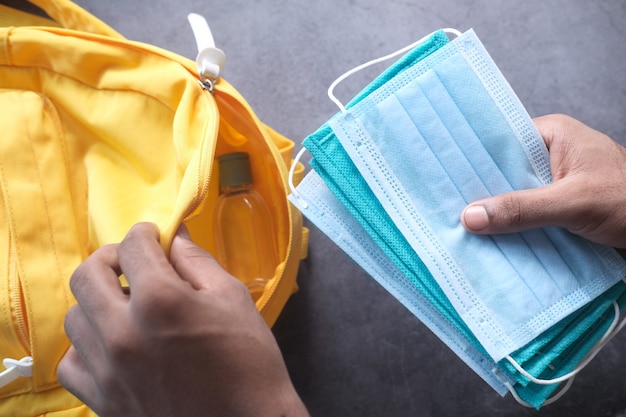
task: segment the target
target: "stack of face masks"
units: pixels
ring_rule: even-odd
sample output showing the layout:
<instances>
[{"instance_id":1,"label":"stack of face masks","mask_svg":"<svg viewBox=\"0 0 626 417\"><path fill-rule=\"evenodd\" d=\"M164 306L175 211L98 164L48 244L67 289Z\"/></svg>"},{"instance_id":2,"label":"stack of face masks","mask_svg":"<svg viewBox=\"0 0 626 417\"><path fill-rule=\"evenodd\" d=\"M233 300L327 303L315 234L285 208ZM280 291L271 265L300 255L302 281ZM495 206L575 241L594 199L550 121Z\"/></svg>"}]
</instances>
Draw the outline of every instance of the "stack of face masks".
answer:
<instances>
[{"instance_id":1,"label":"stack of face masks","mask_svg":"<svg viewBox=\"0 0 626 417\"><path fill-rule=\"evenodd\" d=\"M551 181L549 154L525 109L472 30L450 40L443 29L422 40L344 107L329 90L329 94L342 110L302 143L312 156L311 170L289 198L303 214L436 334L448 346L502 396L509 391L522 404L538 408L558 398L571 384L574 377L625 323L618 320L626 302L626 263L614 249L594 244L557 227L503 235L480 236L467 233L460 223L460 214L467 204L488 196L546 185Z\"/></svg>"}]
</instances>

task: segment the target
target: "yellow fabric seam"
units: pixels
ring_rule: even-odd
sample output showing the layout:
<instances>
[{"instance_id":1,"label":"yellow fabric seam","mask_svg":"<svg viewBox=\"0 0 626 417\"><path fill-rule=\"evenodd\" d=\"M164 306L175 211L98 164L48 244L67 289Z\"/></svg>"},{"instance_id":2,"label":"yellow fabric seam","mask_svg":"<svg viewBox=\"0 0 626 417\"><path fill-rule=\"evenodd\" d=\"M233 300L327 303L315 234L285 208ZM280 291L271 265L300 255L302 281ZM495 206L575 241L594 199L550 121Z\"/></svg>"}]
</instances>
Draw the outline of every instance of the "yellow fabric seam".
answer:
<instances>
[{"instance_id":1,"label":"yellow fabric seam","mask_svg":"<svg viewBox=\"0 0 626 417\"><path fill-rule=\"evenodd\" d=\"M55 138L57 138L61 145L63 157L63 171L66 175L66 180L69 173L68 152L64 133L59 123L60 123L58 115L55 108L51 104L50 100L45 95L41 95L42 100L46 109L53 110L56 117L51 116L52 111L47 111L55 128L56 132ZM60 285L63 290L68 309L72 302L72 296L69 294L61 273L58 274L61 279ZM57 257L57 263L59 266L59 272L61 272L61 268ZM69 195L70 201L75 196ZM52 235L52 240L54 240L54 235ZM75 214L72 218L76 218Z\"/></svg>"},{"instance_id":2,"label":"yellow fabric seam","mask_svg":"<svg viewBox=\"0 0 626 417\"><path fill-rule=\"evenodd\" d=\"M5 195L5 200L7 208L8 214L8 221L10 225L10 230L16 230L16 226L14 221L15 217L12 209L11 198L7 191ZM6 176L3 163L0 158L0 181L2 181L2 187L4 190L8 190L8 187L6 183ZM3 397L7 397L28 392L28 388L17 388L3 393ZM15 245L16 258L20 259L21 255L20 248ZM29 345L28 353L32 355L32 350ZM26 341L26 342L30 344L30 341Z\"/></svg>"},{"instance_id":3,"label":"yellow fabric seam","mask_svg":"<svg viewBox=\"0 0 626 417\"><path fill-rule=\"evenodd\" d=\"M54 71L50 68L35 66L28 66L6 65L0 65L0 67L10 67L17 68L32 69L40 71L44 71L48 73L55 74L63 78L71 80L83 86L94 90L113 93L123 92L130 93L135 93L151 99L166 107L172 111L175 111L176 109L154 96L148 94L143 91L139 90L116 88L102 88L87 84L78 79L74 77L70 77L65 74ZM198 88L202 88L199 85Z\"/></svg>"},{"instance_id":4,"label":"yellow fabric seam","mask_svg":"<svg viewBox=\"0 0 626 417\"><path fill-rule=\"evenodd\" d=\"M13 34L14 28L9 28L6 36L5 43L6 57L9 66L14 66L14 64L12 56L12 46L10 40L12 32Z\"/></svg>"}]
</instances>

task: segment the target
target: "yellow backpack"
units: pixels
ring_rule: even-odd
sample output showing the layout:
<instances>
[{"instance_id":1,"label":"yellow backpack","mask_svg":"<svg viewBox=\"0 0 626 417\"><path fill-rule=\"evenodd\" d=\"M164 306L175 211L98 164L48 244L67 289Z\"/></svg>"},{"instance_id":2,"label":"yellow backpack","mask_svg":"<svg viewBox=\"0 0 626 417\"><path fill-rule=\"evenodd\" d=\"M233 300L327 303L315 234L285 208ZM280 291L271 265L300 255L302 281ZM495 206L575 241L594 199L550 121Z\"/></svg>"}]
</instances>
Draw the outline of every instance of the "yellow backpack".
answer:
<instances>
[{"instance_id":1,"label":"yellow backpack","mask_svg":"<svg viewBox=\"0 0 626 417\"><path fill-rule=\"evenodd\" d=\"M154 46L126 40L113 29L68 0L31 0L53 19L43 19L0 5L0 265L0 353L5 368L0 367L0 415L4 417L59 416L92 416L92 412L58 384L55 368L70 344L63 331L64 314L75 302L67 284L74 269L93 251L108 243L119 242L133 224L144 220L156 223L161 231L161 242L166 253L178 225L185 221L194 240L210 252L215 250L213 235L213 211L219 192L215 160L220 154L247 151L256 188L270 208L275 234L266 238L273 239L280 259L274 274L255 304L271 327L294 289L299 262L306 254L307 239L300 215L286 200L288 168L292 160L293 143L261 122L240 94L223 79L201 82L195 62Z\"/></svg>"}]
</instances>

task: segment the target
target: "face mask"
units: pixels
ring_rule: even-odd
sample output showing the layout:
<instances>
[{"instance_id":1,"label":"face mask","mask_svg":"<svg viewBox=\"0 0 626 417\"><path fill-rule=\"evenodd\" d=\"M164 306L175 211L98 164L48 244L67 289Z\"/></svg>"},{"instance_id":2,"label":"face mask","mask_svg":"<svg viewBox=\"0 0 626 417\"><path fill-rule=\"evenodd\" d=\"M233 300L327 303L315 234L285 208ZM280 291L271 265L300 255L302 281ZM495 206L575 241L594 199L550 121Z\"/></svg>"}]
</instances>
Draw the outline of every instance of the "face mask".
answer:
<instances>
[{"instance_id":1,"label":"face mask","mask_svg":"<svg viewBox=\"0 0 626 417\"><path fill-rule=\"evenodd\" d=\"M593 244L562 229L549 228L514 234L490 236L478 236L466 232L460 223L459 214L468 203L491 195L544 185L550 181L549 160L544 143L533 127L532 122L474 34L470 31L430 55L365 98L348 111L330 120L329 124L357 168L405 238L427 267L463 320L494 360L498 361L527 344L546 330L608 289L626 274L626 264L615 251Z\"/></svg>"},{"instance_id":2,"label":"face mask","mask_svg":"<svg viewBox=\"0 0 626 417\"><path fill-rule=\"evenodd\" d=\"M349 165L345 160L351 161L344 149L337 141L329 126L325 125L317 132L309 137L304 143L314 156L311 165L324 179L330 188L349 211L351 216L358 220L370 236L374 236L375 243L382 248L387 258L398 264L398 251L400 259L399 265L403 276L409 277L414 288L419 288L436 311L440 312L446 320L435 324L436 328L432 330L437 334L444 333L467 338L466 342L448 342L449 346L462 346L469 341L472 347L480 355L485 353L481 344L477 342L470 332L469 336L464 321L459 319L454 310L450 311L449 303L446 297L441 295L441 290L432 278L431 271L425 270L423 265L416 269L419 280L415 281L415 275L407 274L402 266L415 267L410 260L406 262L406 241L398 231L400 226L393 231L394 225L385 220L386 215L385 208L381 208L376 198L366 185L355 186L359 173L346 175ZM517 396L516 389L519 393L519 397L524 397L532 405L536 407L542 404L559 383L550 381L551 385L546 385L536 377L539 384L531 381L515 368L512 364L532 367L533 371L545 378L549 378L555 375L562 375L574 367L580 360L580 355L586 353L599 340L585 333L585 326L576 326L565 342L560 340L561 347L560 356L571 358L570 362L558 368L553 365L557 349L548 350L552 355L539 355L542 360L536 361L537 353L551 346L556 329L560 326L565 327L569 325L565 320L553 326L547 326L551 331L539 334L537 329L538 337L533 338L533 343L522 346L498 365L496 371L500 387L504 384ZM349 104L347 108L354 108L354 114L362 113L360 123L368 126L374 133L379 126L395 125L397 120L389 121L377 116L381 113L388 112L388 108L381 111L372 111L380 101L388 98L395 90L404 88L416 75L410 72L414 71L418 76L425 71L417 65L424 57L420 57L418 52L414 51L387 71L374 83L375 87L367 89ZM539 184L549 182L549 165L547 161L547 155L541 139L536 143L536 133L532 125L528 126L529 120L526 116L527 121L522 118L513 118L517 123L512 125L517 129L515 133L522 132L519 136L524 139L519 141L525 155L535 155L535 159L531 159L529 164L524 164L525 158L510 158L509 152L502 152L496 140L497 136L490 137L488 133L492 128L491 122L481 130L487 131L486 147L499 157L494 159L496 163L496 174L500 170L500 166L509 167L513 166L515 170L520 170L526 174L520 183L519 178L512 178L510 182L515 183L517 187L525 188L538 184L532 182L525 185L524 180L535 180L539 177ZM474 359L452 348L484 378L485 370L491 365L496 368L495 362ZM440 62L438 60L451 58L453 54L449 51L445 52L444 59L433 54L433 48L421 50L428 50L427 57L432 53L434 65ZM589 340L591 344L585 350L579 347L584 344L577 339L578 335ZM428 121L437 120L437 115L432 117L414 124L421 127L428 126ZM543 237L530 236L535 244L542 241ZM434 201L442 199L435 191L431 197ZM442 42L436 48L438 55L446 42ZM341 137L340 131L344 129L340 124L334 131ZM455 214L453 221L457 222L462 206ZM303 206L303 213L311 219L310 213ZM481 171L487 175L494 174L491 170ZM416 258L413 252L409 251L409 258ZM393 139L382 145L394 144ZM464 152L471 153L472 148L466 148ZM354 245L346 246L354 252ZM348 120L343 126L347 125L355 120ZM363 114L367 114L367 120L363 120ZM344 118L349 119L353 114L349 114ZM397 132L398 137L402 137L402 132ZM312 198L322 198L317 196L311 194ZM468 197L473 200L482 197ZM559 320L552 319L552 325ZM522 109L520 104L515 110ZM455 121L452 127L458 127ZM495 383L489 383L493 386L499 386ZM403 155L408 152L400 150ZM488 185L490 181L482 181ZM352 159L358 160L353 154ZM348 254L355 258L347 249ZM612 321L611 317L604 320ZM481 90L479 85L476 91ZM329 124L333 125L334 119ZM527 372L521 367L522 372ZM535 389L537 385L541 389ZM556 261L552 260L550 265ZM456 134L460 134L457 129ZM496 193L502 191L492 191ZM391 230L391 240L389 234ZM600 336L605 335L600 332ZM524 312L523 308L519 311ZM416 51L420 50L419 46Z\"/></svg>"},{"instance_id":3,"label":"face mask","mask_svg":"<svg viewBox=\"0 0 626 417\"><path fill-rule=\"evenodd\" d=\"M619 298L621 309L626 303L625 284L617 285L589 306L556 326L540 338L511 356L523 371L549 381L557 377L562 377L548 385L533 383L505 360L498 364L494 363L485 352L466 339L464 334L419 291L411 278L413 274L397 268L346 207L345 203L340 202L328 188L316 171L311 171L298 186L298 197L290 195L290 201L306 214L308 219L342 249L345 253L400 302L450 348L464 362L502 396L510 390L522 404L538 408L543 404L556 401L559 397L554 397L547 401L559 387L560 382L568 380L568 385L560 392L565 393L574 379L575 373L583 367L579 363L592 352L598 352L603 345L597 345L604 336L616 334L614 300ZM580 333L575 327L592 329L577 341L570 335ZM529 352L536 352L544 350L547 355L537 355Z\"/></svg>"},{"instance_id":4,"label":"face mask","mask_svg":"<svg viewBox=\"0 0 626 417\"><path fill-rule=\"evenodd\" d=\"M298 186L298 199L293 195L289 196L290 201L306 214L308 219L334 242L354 261L423 323L497 392L502 396L509 390L502 380L508 381L508 378L494 374L493 370L496 365L485 353L474 345L449 319L448 315L441 312L415 285L415 274L405 268L399 268L370 236L345 206L328 188L316 171L310 171Z\"/></svg>"},{"instance_id":5,"label":"face mask","mask_svg":"<svg viewBox=\"0 0 626 417\"><path fill-rule=\"evenodd\" d=\"M340 144L328 125L324 125L315 133L305 140L304 144L315 158L310 162L314 170L323 176L331 189L342 203L367 231L386 254L405 274L409 275L425 296L451 321L455 322L468 338L472 335L463 324L443 293L419 258L414 253L377 200ZM449 42L448 38L444 31L440 30L418 43L416 47L395 65L387 70L347 105L348 109L358 103L390 79L401 74L403 70L426 57Z\"/></svg>"},{"instance_id":6,"label":"face mask","mask_svg":"<svg viewBox=\"0 0 626 417\"><path fill-rule=\"evenodd\" d=\"M615 319L620 311L615 312L614 301L625 294L623 282L615 286L584 309L562 321L528 345L511 355L511 360L526 374L539 375L541 379L532 377L540 383L533 383L505 359L496 365L472 338L466 339L467 333L460 331L458 322L451 322L448 313L444 314L431 301L428 290L424 296L424 286L416 285L416 274L401 263L399 268L391 260L397 261L397 257L388 255L388 248L370 237L373 233L366 221L362 227L363 217L353 214L355 209L342 193L339 199L328 188L317 172L319 168L309 173L298 187L298 198L291 194L290 199L307 217L315 225L421 321L497 392L502 395L509 389L520 403L537 408L544 404L556 401L561 395L550 398L564 380L569 383L559 394L564 394L569 387L576 373L586 365L579 363L592 352L598 352L604 344L599 344L604 336L617 334ZM334 153L336 165L344 174L351 170L342 168L341 153ZM321 151L316 150L315 154L319 156ZM426 281L427 275L420 278ZM576 334L583 335L577 339Z\"/></svg>"},{"instance_id":7,"label":"face mask","mask_svg":"<svg viewBox=\"0 0 626 417\"><path fill-rule=\"evenodd\" d=\"M305 140L304 144L314 157L310 165L324 178L329 187L388 257L413 283L428 299L467 339L471 340L478 349L483 349L460 318L423 263L408 244L379 203L338 141L328 125L324 125L315 133ZM448 43L448 36L441 30L434 33L397 63L386 71L352 101L347 107L354 105L381 86L385 81L401 74L404 69L409 67Z\"/></svg>"}]
</instances>

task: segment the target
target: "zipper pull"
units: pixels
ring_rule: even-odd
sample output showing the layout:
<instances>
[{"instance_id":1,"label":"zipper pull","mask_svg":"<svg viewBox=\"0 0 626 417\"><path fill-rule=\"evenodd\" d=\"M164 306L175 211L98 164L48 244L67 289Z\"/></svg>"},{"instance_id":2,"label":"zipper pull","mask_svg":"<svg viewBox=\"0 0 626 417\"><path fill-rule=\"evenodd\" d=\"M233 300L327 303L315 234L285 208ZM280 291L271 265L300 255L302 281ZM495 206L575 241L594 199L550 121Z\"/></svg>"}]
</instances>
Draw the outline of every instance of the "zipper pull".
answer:
<instances>
[{"instance_id":1,"label":"zipper pull","mask_svg":"<svg viewBox=\"0 0 626 417\"><path fill-rule=\"evenodd\" d=\"M201 85L210 92L213 92L214 87L219 78L220 73L225 63L226 58L223 51L215 47L215 43L209 25L204 17L195 13L188 14L188 20L191 27L197 44L198 52L196 63L200 78Z\"/></svg>"},{"instance_id":2,"label":"zipper pull","mask_svg":"<svg viewBox=\"0 0 626 417\"><path fill-rule=\"evenodd\" d=\"M0 373L0 387L6 386L12 382L20 377L32 377L32 373L33 361L32 357L28 356L18 360L7 358L3 360L3 364L6 370Z\"/></svg>"}]
</instances>

